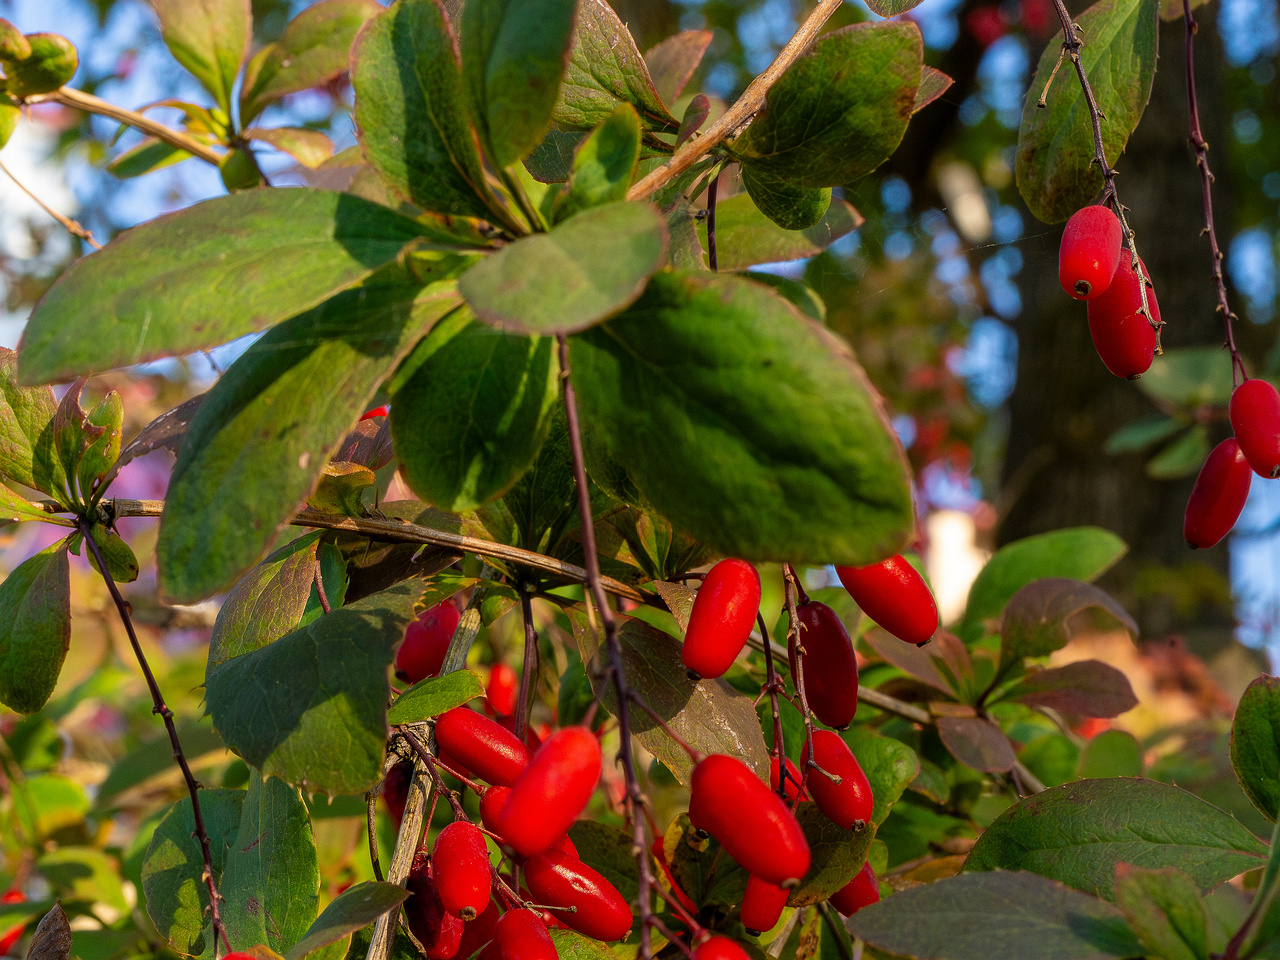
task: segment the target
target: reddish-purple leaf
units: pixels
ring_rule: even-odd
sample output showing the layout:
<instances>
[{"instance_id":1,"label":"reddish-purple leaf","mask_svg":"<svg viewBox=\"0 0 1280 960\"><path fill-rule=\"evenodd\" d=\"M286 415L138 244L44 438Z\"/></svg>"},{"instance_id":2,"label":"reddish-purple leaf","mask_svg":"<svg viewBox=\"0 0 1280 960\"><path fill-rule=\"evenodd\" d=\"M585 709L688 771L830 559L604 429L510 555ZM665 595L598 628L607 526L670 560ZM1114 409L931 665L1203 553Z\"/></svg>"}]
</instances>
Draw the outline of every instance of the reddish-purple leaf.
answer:
<instances>
[{"instance_id":1,"label":"reddish-purple leaf","mask_svg":"<svg viewBox=\"0 0 1280 960\"><path fill-rule=\"evenodd\" d=\"M1014 700L1032 706L1045 706L1071 715L1104 718L1115 717L1133 708L1138 702L1126 675L1114 667L1097 660L1086 660L1032 673L1007 694L1005 699Z\"/></svg>"}]
</instances>

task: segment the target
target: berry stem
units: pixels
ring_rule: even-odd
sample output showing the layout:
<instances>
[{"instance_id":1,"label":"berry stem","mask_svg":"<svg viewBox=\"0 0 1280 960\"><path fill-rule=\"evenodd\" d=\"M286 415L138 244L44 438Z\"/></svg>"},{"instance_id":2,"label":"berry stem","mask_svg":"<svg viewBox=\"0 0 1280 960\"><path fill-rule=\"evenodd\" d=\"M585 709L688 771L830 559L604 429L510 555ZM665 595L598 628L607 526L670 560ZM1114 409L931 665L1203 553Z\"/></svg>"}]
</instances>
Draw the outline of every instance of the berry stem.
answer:
<instances>
[{"instance_id":1,"label":"berry stem","mask_svg":"<svg viewBox=\"0 0 1280 960\"><path fill-rule=\"evenodd\" d=\"M321 562L318 553L314 562L314 581L321 607L325 614L332 612L330 603L328 599L323 580L323 576Z\"/></svg>"},{"instance_id":2,"label":"berry stem","mask_svg":"<svg viewBox=\"0 0 1280 960\"><path fill-rule=\"evenodd\" d=\"M793 679L795 685L806 730L807 752L807 761L801 775L802 779L801 790L797 792L796 804L807 786L810 769L820 769L817 763L813 739L814 728L812 714L807 701L803 676L803 664L804 648L800 638L801 625L797 608L797 596L799 588L799 579L793 566L789 563L783 563L784 593L789 625L787 634L788 650L795 664ZM781 771L786 764L780 764L780 785L782 781Z\"/></svg>"},{"instance_id":3,"label":"berry stem","mask_svg":"<svg viewBox=\"0 0 1280 960\"><path fill-rule=\"evenodd\" d=\"M772 643L762 614L757 613L757 621L765 649L766 683L763 692L767 692L770 697L773 720L773 747L771 752L777 765L779 781L776 790L779 796L786 799L786 785L789 774L786 768L785 743L778 696L781 685L770 648Z\"/></svg>"},{"instance_id":4,"label":"berry stem","mask_svg":"<svg viewBox=\"0 0 1280 960\"><path fill-rule=\"evenodd\" d=\"M707 250L709 267L712 272L718 272L718 258L716 236L716 214L718 187L721 171L717 171L707 187L707 225L708 245Z\"/></svg>"},{"instance_id":5,"label":"berry stem","mask_svg":"<svg viewBox=\"0 0 1280 960\"><path fill-rule=\"evenodd\" d=\"M520 593L522 617L524 630L524 642L523 661L516 712L515 735L520 742L524 742L527 729L530 709L530 697L531 679L537 668L538 646L538 637L533 620L532 605L532 594L527 590L522 589Z\"/></svg>"}]
</instances>

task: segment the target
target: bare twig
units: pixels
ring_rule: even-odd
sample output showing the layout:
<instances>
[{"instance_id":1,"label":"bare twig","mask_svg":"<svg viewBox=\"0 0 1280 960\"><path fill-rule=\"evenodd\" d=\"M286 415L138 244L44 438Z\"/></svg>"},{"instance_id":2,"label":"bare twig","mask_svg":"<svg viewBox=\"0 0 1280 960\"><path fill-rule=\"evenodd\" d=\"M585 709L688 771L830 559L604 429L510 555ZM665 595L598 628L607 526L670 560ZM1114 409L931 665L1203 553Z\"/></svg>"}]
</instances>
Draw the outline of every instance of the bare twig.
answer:
<instances>
[{"instance_id":1,"label":"bare twig","mask_svg":"<svg viewBox=\"0 0 1280 960\"><path fill-rule=\"evenodd\" d=\"M321 607L324 613L331 613L332 609L324 585L322 567L318 554L314 561L314 581Z\"/></svg>"},{"instance_id":2,"label":"bare twig","mask_svg":"<svg viewBox=\"0 0 1280 960\"><path fill-rule=\"evenodd\" d=\"M95 240L90 231L77 221L66 216L53 209L15 177L13 173L1 162L0 169L16 186L62 226L71 234L84 240L96 250L101 249L101 245Z\"/></svg>"},{"instance_id":3,"label":"bare twig","mask_svg":"<svg viewBox=\"0 0 1280 960\"><path fill-rule=\"evenodd\" d=\"M707 247L709 268L713 272L718 271L718 256L716 234L716 212L719 180L721 175L717 173L711 180L707 190L707 227L708 243Z\"/></svg>"},{"instance_id":4,"label":"bare twig","mask_svg":"<svg viewBox=\"0 0 1280 960\"><path fill-rule=\"evenodd\" d=\"M530 693L533 676L537 668L538 646L538 637L533 620L532 605L532 597L529 591L521 589L520 594L522 615L524 630L524 647L515 723L516 727L515 733L518 740L525 742L530 709Z\"/></svg>"},{"instance_id":5,"label":"bare twig","mask_svg":"<svg viewBox=\"0 0 1280 960\"><path fill-rule=\"evenodd\" d=\"M434 810L434 786L429 790L430 775L426 764L419 757L415 759L403 817L387 871L387 882L403 886L411 868L424 820L430 818L426 814L427 803L430 799ZM390 955L400 915L400 910L392 910L380 916L374 926L374 930L365 960L386 960Z\"/></svg>"}]
</instances>

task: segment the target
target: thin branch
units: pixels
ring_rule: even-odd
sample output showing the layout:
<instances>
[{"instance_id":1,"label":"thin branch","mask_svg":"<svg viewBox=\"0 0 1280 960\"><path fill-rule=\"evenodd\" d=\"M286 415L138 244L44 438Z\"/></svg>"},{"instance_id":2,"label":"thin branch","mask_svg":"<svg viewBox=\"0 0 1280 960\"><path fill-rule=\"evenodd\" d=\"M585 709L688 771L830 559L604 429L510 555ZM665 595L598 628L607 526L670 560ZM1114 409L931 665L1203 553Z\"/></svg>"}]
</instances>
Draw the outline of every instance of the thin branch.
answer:
<instances>
[{"instance_id":1,"label":"thin branch","mask_svg":"<svg viewBox=\"0 0 1280 960\"><path fill-rule=\"evenodd\" d=\"M690 139L665 163L632 186L627 195L627 200L642 200L648 198L692 166L703 156L747 124L762 107L771 88L800 56L807 52L825 22L842 4L844 0L821 0L767 69L753 80L738 100L705 132Z\"/></svg>"},{"instance_id":2,"label":"thin branch","mask_svg":"<svg viewBox=\"0 0 1280 960\"><path fill-rule=\"evenodd\" d=\"M332 612L332 608L328 599L323 580L323 575L321 562L318 554L314 561L314 581L321 607L325 614Z\"/></svg>"},{"instance_id":3,"label":"thin branch","mask_svg":"<svg viewBox=\"0 0 1280 960\"><path fill-rule=\"evenodd\" d=\"M518 740L525 743L530 709L530 697L532 678L537 668L538 638L533 619L532 604L532 596L528 590L521 589L520 593L522 617L524 629L524 647L515 723L516 728L515 733Z\"/></svg>"},{"instance_id":4,"label":"thin branch","mask_svg":"<svg viewBox=\"0 0 1280 960\"><path fill-rule=\"evenodd\" d=\"M708 246L708 259L709 267L712 272L718 271L718 256L716 234L716 215L718 188L720 173L718 173L712 178L707 190L707 224Z\"/></svg>"},{"instance_id":5,"label":"thin branch","mask_svg":"<svg viewBox=\"0 0 1280 960\"><path fill-rule=\"evenodd\" d=\"M66 216L53 209L15 177L13 173L1 162L0 169L16 186L62 226L71 234L84 240L96 250L101 249L101 245L95 240L90 231L77 221Z\"/></svg>"},{"instance_id":6,"label":"thin branch","mask_svg":"<svg viewBox=\"0 0 1280 960\"><path fill-rule=\"evenodd\" d=\"M782 685L776 670L773 656L767 652L765 656L766 672L766 684L762 691L770 695L773 721L773 746L771 752L778 767L778 795L786 799L786 784L790 775L786 767L785 745L784 734L780 710L779 695ZM763 615L757 612L757 621L763 645L767 649L771 643ZM803 782L797 785L798 791L803 791Z\"/></svg>"},{"instance_id":7,"label":"thin branch","mask_svg":"<svg viewBox=\"0 0 1280 960\"><path fill-rule=\"evenodd\" d=\"M231 949L221 917L219 903L221 898L214 877L210 841L203 818L198 794L200 786L193 775L180 743L172 711L167 705L141 646L132 623L129 605L122 595L108 569L102 552L92 537L89 523L80 520L79 529L84 543L93 556L101 576L110 593L150 692L153 703L153 713L161 716L168 734L174 758L181 770L191 799L195 835L201 847L204 867L202 877L209 896L209 907L213 936L214 960L217 960L219 940L227 952Z\"/></svg>"},{"instance_id":8,"label":"thin branch","mask_svg":"<svg viewBox=\"0 0 1280 960\"><path fill-rule=\"evenodd\" d=\"M403 886L411 869L424 819L431 819L426 813L427 804L430 799L434 811L435 789L426 787L431 778L427 766L420 758L415 758L403 817L387 871L387 882ZM399 921L400 910L391 910L377 919L365 960L388 960Z\"/></svg>"}]
</instances>

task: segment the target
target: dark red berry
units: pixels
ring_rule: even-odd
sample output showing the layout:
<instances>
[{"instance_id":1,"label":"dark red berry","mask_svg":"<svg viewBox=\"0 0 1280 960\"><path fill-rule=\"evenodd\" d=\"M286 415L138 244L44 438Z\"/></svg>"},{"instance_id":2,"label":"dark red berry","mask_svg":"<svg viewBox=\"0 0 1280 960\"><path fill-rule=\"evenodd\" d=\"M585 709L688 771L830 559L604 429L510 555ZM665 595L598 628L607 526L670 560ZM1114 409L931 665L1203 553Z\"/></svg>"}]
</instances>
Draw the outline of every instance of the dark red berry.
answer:
<instances>
[{"instance_id":1,"label":"dark red berry","mask_svg":"<svg viewBox=\"0 0 1280 960\"><path fill-rule=\"evenodd\" d=\"M552 907L577 908L572 913L566 909L558 913L559 918L571 929L597 940L610 941L623 939L632 928L633 919L630 906L624 897L597 871L560 851L549 850L545 853L529 858L525 865L526 883L536 902Z\"/></svg>"},{"instance_id":2,"label":"dark red berry","mask_svg":"<svg viewBox=\"0 0 1280 960\"><path fill-rule=\"evenodd\" d=\"M1245 457L1254 471L1265 478L1272 479L1280 475L1280 392L1268 381L1256 378L1247 380L1235 389L1230 401L1229 414L1235 436Z\"/></svg>"},{"instance_id":3,"label":"dark red berry","mask_svg":"<svg viewBox=\"0 0 1280 960\"><path fill-rule=\"evenodd\" d=\"M533 911L525 909L510 909L500 917L496 926L494 942L501 960L558 960L558 954L545 924Z\"/></svg>"},{"instance_id":4,"label":"dark red berry","mask_svg":"<svg viewBox=\"0 0 1280 960\"><path fill-rule=\"evenodd\" d=\"M825 730L815 730L813 736L815 760L821 769L841 778L838 784L821 772L811 770L807 784L808 790L824 815L841 827L851 828L859 822L870 822L873 808L873 795L868 779L850 749L838 734ZM802 767L808 762L808 742L802 749Z\"/></svg>"},{"instance_id":5,"label":"dark red berry","mask_svg":"<svg viewBox=\"0 0 1280 960\"><path fill-rule=\"evenodd\" d=\"M406 627L405 637L396 654L395 663L396 676L404 682L416 683L439 672L451 640L460 621L460 613L452 602L446 601L423 612Z\"/></svg>"},{"instance_id":6,"label":"dark red berry","mask_svg":"<svg viewBox=\"0 0 1280 960\"><path fill-rule=\"evenodd\" d=\"M851 640L841 620L830 607L822 603L810 601L799 606L797 612L801 626L800 639L805 654L801 659L806 696L810 708L823 724L843 729L851 722L857 709L858 677L857 663ZM797 657L791 657L792 676L797 674Z\"/></svg>"},{"instance_id":7,"label":"dark red berry","mask_svg":"<svg viewBox=\"0 0 1280 960\"><path fill-rule=\"evenodd\" d=\"M757 936L761 933L772 929L777 923L786 905L788 890L753 875L749 877L741 909L741 922L748 931Z\"/></svg>"},{"instance_id":8,"label":"dark red berry","mask_svg":"<svg viewBox=\"0 0 1280 960\"><path fill-rule=\"evenodd\" d=\"M497 904L491 900L476 918L465 922L459 949L456 955L457 960L467 960L476 954L477 950L493 941L499 914Z\"/></svg>"},{"instance_id":9,"label":"dark red berry","mask_svg":"<svg viewBox=\"0 0 1280 960\"><path fill-rule=\"evenodd\" d=\"M462 705L447 712L438 718L435 729L436 739L441 749L465 765L481 779L493 784L510 786L520 777L532 755L530 750L498 723Z\"/></svg>"},{"instance_id":10,"label":"dark red berry","mask_svg":"<svg viewBox=\"0 0 1280 960\"><path fill-rule=\"evenodd\" d=\"M385 777L381 793L389 817L398 829L402 820L414 769L414 763L410 760L404 760L392 766Z\"/></svg>"},{"instance_id":11,"label":"dark red berry","mask_svg":"<svg viewBox=\"0 0 1280 960\"><path fill-rule=\"evenodd\" d=\"M1155 356L1156 334L1149 321L1141 313L1142 301L1140 280L1134 271L1130 256L1122 256L1112 283L1102 295L1090 301L1088 307L1090 333L1099 356L1113 376L1135 380L1148 370ZM1152 317L1158 324L1160 313L1153 287L1147 287L1147 302ZM1149 277L1144 263L1143 272Z\"/></svg>"},{"instance_id":12,"label":"dark red berry","mask_svg":"<svg viewBox=\"0 0 1280 960\"><path fill-rule=\"evenodd\" d=\"M716 563L705 577L695 599L682 648L682 661L692 676L696 678L715 678L724 674L742 650L755 623L761 598L761 586L757 570L746 561L730 558Z\"/></svg>"},{"instance_id":13,"label":"dark red berry","mask_svg":"<svg viewBox=\"0 0 1280 960\"><path fill-rule=\"evenodd\" d=\"M880 898L878 882L868 862L863 867L847 885L831 896L829 901L834 908L844 916L851 916L862 908L878 902Z\"/></svg>"},{"instance_id":14,"label":"dark red berry","mask_svg":"<svg viewBox=\"0 0 1280 960\"><path fill-rule=\"evenodd\" d=\"M803 800L809 799L807 792L803 792L801 775L795 765L790 759L784 758L787 777L784 793L787 801L794 801L798 796ZM780 779L778 764L776 756L771 756L770 786L777 793Z\"/></svg>"},{"instance_id":15,"label":"dark red berry","mask_svg":"<svg viewBox=\"0 0 1280 960\"><path fill-rule=\"evenodd\" d=\"M499 715L505 716L515 714L518 696L519 677L507 663L499 662L492 666L485 696L491 708Z\"/></svg>"},{"instance_id":16,"label":"dark red berry","mask_svg":"<svg viewBox=\"0 0 1280 960\"><path fill-rule=\"evenodd\" d=\"M803 833L787 805L739 759L723 755L710 755L697 764L691 776L689 817L695 827L711 834L737 862L749 872L773 883L789 887L803 879L810 866L810 851Z\"/></svg>"},{"instance_id":17,"label":"dark red berry","mask_svg":"<svg viewBox=\"0 0 1280 960\"><path fill-rule=\"evenodd\" d=\"M693 949L690 960L748 960L748 955L737 942L720 935L713 935Z\"/></svg>"},{"instance_id":18,"label":"dark red berry","mask_svg":"<svg viewBox=\"0 0 1280 960\"><path fill-rule=\"evenodd\" d=\"M465 920L474 919L491 899L492 887L489 855L484 836L478 828L466 821L455 821L442 829L436 840L432 855L436 886L442 902L448 912Z\"/></svg>"},{"instance_id":19,"label":"dark red berry","mask_svg":"<svg viewBox=\"0 0 1280 960\"><path fill-rule=\"evenodd\" d=\"M836 567L837 573L842 584L865 614L891 634L904 641L918 646L930 640L939 627L939 616L934 598L921 576L901 554L879 563L861 567Z\"/></svg>"},{"instance_id":20,"label":"dark red berry","mask_svg":"<svg viewBox=\"0 0 1280 960\"><path fill-rule=\"evenodd\" d=\"M587 804L599 780L602 767L601 749L595 735L586 727L572 726L556 731L544 744L515 783L497 823L497 832L521 855L529 857L549 849L568 829Z\"/></svg>"},{"instance_id":21,"label":"dark red berry","mask_svg":"<svg viewBox=\"0 0 1280 960\"><path fill-rule=\"evenodd\" d=\"M458 952L463 930L463 921L445 909L432 873L430 861L422 851L416 853L405 886L412 895L404 904L405 917L410 930L422 946L429 960L451 960Z\"/></svg>"},{"instance_id":22,"label":"dark red berry","mask_svg":"<svg viewBox=\"0 0 1280 960\"><path fill-rule=\"evenodd\" d=\"M1236 439L1228 438L1215 447L1201 468L1187 505L1184 523L1184 537L1190 547L1197 548L1213 547L1233 528L1246 502L1250 488L1253 472Z\"/></svg>"},{"instance_id":23,"label":"dark red berry","mask_svg":"<svg viewBox=\"0 0 1280 960\"><path fill-rule=\"evenodd\" d=\"M1079 300L1092 300L1104 293L1114 279L1121 256L1122 228L1117 216L1107 206L1093 205L1078 210L1068 221L1063 233L1060 248L1059 271L1061 285L1068 294Z\"/></svg>"}]
</instances>

